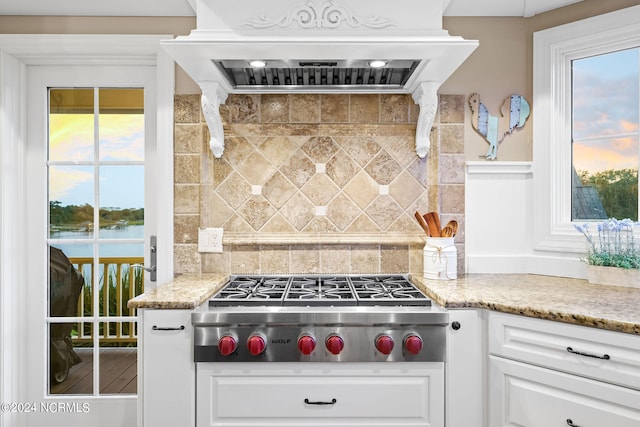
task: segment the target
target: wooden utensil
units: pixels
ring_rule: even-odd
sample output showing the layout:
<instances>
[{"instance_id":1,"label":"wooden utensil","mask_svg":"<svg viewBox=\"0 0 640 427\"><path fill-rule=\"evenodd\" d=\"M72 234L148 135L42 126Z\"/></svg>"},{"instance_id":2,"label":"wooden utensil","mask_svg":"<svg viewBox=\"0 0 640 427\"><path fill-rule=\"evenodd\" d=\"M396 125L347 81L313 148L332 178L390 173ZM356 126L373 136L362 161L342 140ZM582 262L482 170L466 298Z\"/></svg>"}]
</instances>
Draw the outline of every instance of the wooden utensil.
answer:
<instances>
[{"instance_id":1,"label":"wooden utensil","mask_svg":"<svg viewBox=\"0 0 640 427\"><path fill-rule=\"evenodd\" d=\"M441 234L440 221L437 212L429 212L425 214L424 213L423 217L426 222L428 226L429 232L430 237L441 237L440 232Z\"/></svg>"},{"instance_id":2,"label":"wooden utensil","mask_svg":"<svg viewBox=\"0 0 640 427\"><path fill-rule=\"evenodd\" d=\"M450 227L452 231L452 235L448 237L452 237L456 235L458 230L458 223L456 220L452 220L448 222L445 227Z\"/></svg>"},{"instance_id":3,"label":"wooden utensil","mask_svg":"<svg viewBox=\"0 0 640 427\"><path fill-rule=\"evenodd\" d=\"M415 216L418 222L426 234L427 236L431 236L430 233L428 225L422 215L417 211L415 212Z\"/></svg>"},{"instance_id":4,"label":"wooden utensil","mask_svg":"<svg viewBox=\"0 0 640 427\"><path fill-rule=\"evenodd\" d=\"M442 229L440 234L442 238L443 237L453 237L453 228L448 225Z\"/></svg>"}]
</instances>

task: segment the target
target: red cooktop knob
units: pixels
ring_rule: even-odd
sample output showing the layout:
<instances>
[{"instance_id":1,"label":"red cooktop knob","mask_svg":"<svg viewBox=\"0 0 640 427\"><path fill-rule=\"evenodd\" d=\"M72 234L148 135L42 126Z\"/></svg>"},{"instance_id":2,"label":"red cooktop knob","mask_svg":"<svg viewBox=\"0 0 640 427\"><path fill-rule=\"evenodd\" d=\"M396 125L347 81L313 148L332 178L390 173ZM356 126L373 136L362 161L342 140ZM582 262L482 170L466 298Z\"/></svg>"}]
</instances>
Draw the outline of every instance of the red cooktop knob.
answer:
<instances>
[{"instance_id":1,"label":"red cooktop knob","mask_svg":"<svg viewBox=\"0 0 640 427\"><path fill-rule=\"evenodd\" d=\"M263 353L266 348L266 341L262 336L258 335L251 335L247 340L247 347L250 354L254 356L257 356Z\"/></svg>"},{"instance_id":2,"label":"red cooktop knob","mask_svg":"<svg viewBox=\"0 0 640 427\"><path fill-rule=\"evenodd\" d=\"M394 342L391 336L387 335L379 335L375 341L375 346L377 350L381 353L386 355L390 354L394 346Z\"/></svg>"},{"instance_id":3,"label":"red cooktop knob","mask_svg":"<svg viewBox=\"0 0 640 427\"><path fill-rule=\"evenodd\" d=\"M410 353L415 355L419 354L422 349L423 345L423 341L421 337L417 335L413 334L406 337L404 341L404 346L406 350Z\"/></svg>"},{"instance_id":4,"label":"red cooktop knob","mask_svg":"<svg viewBox=\"0 0 640 427\"><path fill-rule=\"evenodd\" d=\"M219 339L218 344L218 348L222 356L228 356L234 352L237 348L237 344L236 339L232 336L228 335L224 335Z\"/></svg>"},{"instance_id":5,"label":"red cooktop knob","mask_svg":"<svg viewBox=\"0 0 640 427\"><path fill-rule=\"evenodd\" d=\"M338 335L330 335L326 340L325 344L330 353L337 355L343 350L344 346L344 340Z\"/></svg>"},{"instance_id":6,"label":"red cooktop knob","mask_svg":"<svg viewBox=\"0 0 640 427\"><path fill-rule=\"evenodd\" d=\"M314 337L310 335L306 334L299 337L297 344L299 350L302 354L306 355L310 355L314 350L316 345L316 341Z\"/></svg>"}]
</instances>

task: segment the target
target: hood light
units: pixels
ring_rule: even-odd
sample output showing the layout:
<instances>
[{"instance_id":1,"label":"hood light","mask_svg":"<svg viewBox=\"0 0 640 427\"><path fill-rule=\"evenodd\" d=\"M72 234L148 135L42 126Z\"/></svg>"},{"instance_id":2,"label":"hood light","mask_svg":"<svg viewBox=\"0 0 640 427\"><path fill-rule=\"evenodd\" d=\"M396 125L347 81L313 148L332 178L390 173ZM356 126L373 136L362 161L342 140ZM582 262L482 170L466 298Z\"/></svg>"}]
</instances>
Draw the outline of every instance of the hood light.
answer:
<instances>
[{"instance_id":1,"label":"hood light","mask_svg":"<svg viewBox=\"0 0 640 427\"><path fill-rule=\"evenodd\" d=\"M249 64L251 67L258 68L264 68L266 65L266 61L260 60L254 60L249 63Z\"/></svg>"},{"instance_id":2,"label":"hood light","mask_svg":"<svg viewBox=\"0 0 640 427\"><path fill-rule=\"evenodd\" d=\"M368 65L372 68L381 68L387 65L387 61L381 60L373 60L368 63Z\"/></svg>"}]
</instances>

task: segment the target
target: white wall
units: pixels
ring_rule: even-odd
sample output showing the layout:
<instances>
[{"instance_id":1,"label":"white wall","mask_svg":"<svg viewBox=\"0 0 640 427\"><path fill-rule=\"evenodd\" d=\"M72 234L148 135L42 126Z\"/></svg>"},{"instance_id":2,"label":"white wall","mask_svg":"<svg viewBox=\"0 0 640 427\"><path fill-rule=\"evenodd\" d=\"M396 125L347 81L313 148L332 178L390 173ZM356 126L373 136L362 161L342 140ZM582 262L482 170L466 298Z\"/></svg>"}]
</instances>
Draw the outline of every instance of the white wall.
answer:
<instances>
[{"instance_id":1,"label":"white wall","mask_svg":"<svg viewBox=\"0 0 640 427\"><path fill-rule=\"evenodd\" d=\"M466 163L466 176L465 207L466 223L465 227L466 261L466 273L528 273L528 261L531 256L532 192L532 162L484 161L471 161Z\"/></svg>"}]
</instances>

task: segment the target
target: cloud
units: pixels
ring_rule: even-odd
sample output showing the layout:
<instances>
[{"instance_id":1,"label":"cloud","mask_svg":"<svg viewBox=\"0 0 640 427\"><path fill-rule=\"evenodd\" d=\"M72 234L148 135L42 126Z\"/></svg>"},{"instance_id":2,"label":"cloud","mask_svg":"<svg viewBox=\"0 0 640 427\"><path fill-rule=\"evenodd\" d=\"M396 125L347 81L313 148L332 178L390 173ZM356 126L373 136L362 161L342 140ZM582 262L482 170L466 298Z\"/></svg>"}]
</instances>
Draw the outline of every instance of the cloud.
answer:
<instances>
[{"instance_id":1,"label":"cloud","mask_svg":"<svg viewBox=\"0 0 640 427\"><path fill-rule=\"evenodd\" d=\"M612 79L600 73L583 70L574 75L573 120L573 133L574 139L579 139L633 132L638 130L638 74Z\"/></svg>"},{"instance_id":2,"label":"cloud","mask_svg":"<svg viewBox=\"0 0 640 427\"><path fill-rule=\"evenodd\" d=\"M49 200L54 200L61 201L65 204L81 204L86 203L93 204L93 190L88 195L86 189L79 190L79 188L88 186L91 190L94 177L90 167L70 167L50 166L49 171ZM80 196L81 200L76 197L73 196ZM66 200L70 198L74 200Z\"/></svg>"},{"instance_id":3,"label":"cloud","mask_svg":"<svg viewBox=\"0 0 640 427\"><path fill-rule=\"evenodd\" d=\"M623 169L638 169L638 147L637 138L619 138L603 143L594 142L573 144L573 156L575 169L579 171L587 171L591 174L606 170Z\"/></svg>"},{"instance_id":4,"label":"cloud","mask_svg":"<svg viewBox=\"0 0 640 427\"><path fill-rule=\"evenodd\" d=\"M51 114L49 117L49 159L59 161L87 161L93 159L94 142L94 132L93 115L89 114Z\"/></svg>"},{"instance_id":5,"label":"cloud","mask_svg":"<svg viewBox=\"0 0 640 427\"><path fill-rule=\"evenodd\" d=\"M106 114L100 116L100 156L102 160L140 161L144 161L144 149L145 145L144 134L144 116L141 114Z\"/></svg>"},{"instance_id":6,"label":"cloud","mask_svg":"<svg viewBox=\"0 0 640 427\"><path fill-rule=\"evenodd\" d=\"M90 114L50 114L49 159L57 161L90 161L94 159L94 116ZM140 114L103 114L99 116L100 160L144 161L144 116Z\"/></svg>"}]
</instances>

